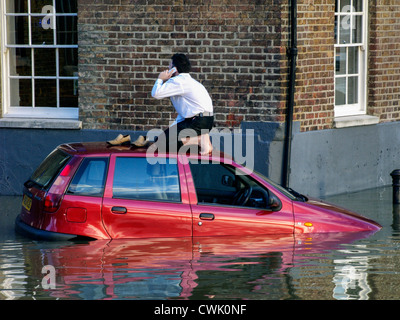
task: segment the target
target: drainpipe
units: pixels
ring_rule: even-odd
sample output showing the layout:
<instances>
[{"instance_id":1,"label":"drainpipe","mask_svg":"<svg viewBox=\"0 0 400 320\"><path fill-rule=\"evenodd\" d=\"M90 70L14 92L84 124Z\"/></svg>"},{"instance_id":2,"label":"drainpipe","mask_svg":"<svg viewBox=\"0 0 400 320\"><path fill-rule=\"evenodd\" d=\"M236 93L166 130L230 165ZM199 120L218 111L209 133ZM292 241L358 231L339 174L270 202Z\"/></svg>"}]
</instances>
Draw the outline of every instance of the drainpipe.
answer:
<instances>
[{"instance_id":1,"label":"drainpipe","mask_svg":"<svg viewBox=\"0 0 400 320\"><path fill-rule=\"evenodd\" d=\"M287 188L289 187L290 169L291 171L290 164L291 153L292 133L293 122L294 104L295 83L296 69L296 60L298 52L297 45L297 0L290 0L290 20L291 24L290 35L290 47L288 48L287 53L290 65L289 76L288 92L287 101L286 122L285 131L284 152L283 159L283 168L282 185Z\"/></svg>"}]
</instances>

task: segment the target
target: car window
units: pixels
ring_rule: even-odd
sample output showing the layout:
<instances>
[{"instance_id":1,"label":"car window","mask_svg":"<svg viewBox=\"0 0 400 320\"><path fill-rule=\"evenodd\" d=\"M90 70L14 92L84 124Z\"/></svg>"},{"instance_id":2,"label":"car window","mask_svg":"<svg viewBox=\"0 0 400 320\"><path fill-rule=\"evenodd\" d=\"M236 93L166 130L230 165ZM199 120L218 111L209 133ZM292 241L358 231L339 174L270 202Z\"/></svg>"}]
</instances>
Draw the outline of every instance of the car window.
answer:
<instances>
[{"instance_id":1,"label":"car window","mask_svg":"<svg viewBox=\"0 0 400 320\"><path fill-rule=\"evenodd\" d=\"M257 182L250 176L243 173L237 174L235 167L221 163L210 162L204 163L204 161L190 160L190 167L194 183L199 204L210 204L208 203L227 205L253 207L266 207L268 202L269 194L268 190ZM246 201L246 190L250 193Z\"/></svg>"},{"instance_id":2,"label":"car window","mask_svg":"<svg viewBox=\"0 0 400 320\"><path fill-rule=\"evenodd\" d=\"M113 198L119 198L140 200L161 201L181 202L178 168L176 159L165 159L161 160L156 163L149 163L146 158L136 157L117 157L115 165L113 187Z\"/></svg>"},{"instance_id":3,"label":"car window","mask_svg":"<svg viewBox=\"0 0 400 320\"><path fill-rule=\"evenodd\" d=\"M75 195L98 196L102 196L103 194L108 162L108 158L85 158L82 162L69 187L67 193Z\"/></svg>"},{"instance_id":4,"label":"car window","mask_svg":"<svg viewBox=\"0 0 400 320\"><path fill-rule=\"evenodd\" d=\"M32 175L30 179L32 181L46 189L51 185L54 180L58 175L69 160L71 156L57 149L56 149L51 153L50 153L35 171Z\"/></svg>"},{"instance_id":5,"label":"car window","mask_svg":"<svg viewBox=\"0 0 400 320\"><path fill-rule=\"evenodd\" d=\"M233 183L235 180L235 176L231 171L219 164L205 163L197 163L191 161L190 164L191 171L195 186L198 200L199 203L209 203L230 204L232 203L232 199L238 188Z\"/></svg>"}]
</instances>

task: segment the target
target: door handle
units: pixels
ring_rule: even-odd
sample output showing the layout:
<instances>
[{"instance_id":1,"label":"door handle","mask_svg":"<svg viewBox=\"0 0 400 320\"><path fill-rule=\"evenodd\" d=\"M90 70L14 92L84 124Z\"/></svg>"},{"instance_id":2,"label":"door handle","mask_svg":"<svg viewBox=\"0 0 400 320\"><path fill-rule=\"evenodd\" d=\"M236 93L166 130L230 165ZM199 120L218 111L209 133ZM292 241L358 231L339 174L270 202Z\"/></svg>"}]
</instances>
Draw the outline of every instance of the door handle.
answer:
<instances>
[{"instance_id":1,"label":"door handle","mask_svg":"<svg viewBox=\"0 0 400 320\"><path fill-rule=\"evenodd\" d=\"M201 213L199 216L200 219L203 220L214 220L215 217L214 214L210 213Z\"/></svg>"},{"instance_id":2,"label":"door handle","mask_svg":"<svg viewBox=\"0 0 400 320\"><path fill-rule=\"evenodd\" d=\"M111 212L117 214L125 214L127 211L128 210L124 207L112 207Z\"/></svg>"}]
</instances>

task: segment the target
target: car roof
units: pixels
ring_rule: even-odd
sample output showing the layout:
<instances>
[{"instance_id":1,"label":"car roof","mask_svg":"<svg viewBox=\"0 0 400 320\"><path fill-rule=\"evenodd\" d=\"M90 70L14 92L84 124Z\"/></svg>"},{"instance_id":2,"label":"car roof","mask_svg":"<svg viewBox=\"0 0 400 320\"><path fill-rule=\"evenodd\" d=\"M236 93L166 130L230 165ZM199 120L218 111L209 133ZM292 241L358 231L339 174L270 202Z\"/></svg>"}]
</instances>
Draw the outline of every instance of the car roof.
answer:
<instances>
[{"instance_id":1,"label":"car roof","mask_svg":"<svg viewBox=\"0 0 400 320\"><path fill-rule=\"evenodd\" d=\"M65 143L58 146L58 150L59 149L71 155L77 155L81 156L92 155L108 155L118 153L129 153L133 155L146 155L147 148L141 148L135 147L131 145L127 145L113 146L103 141L99 142L79 142ZM220 151L214 150L212 154L213 157L217 157L229 159L232 159L232 157ZM176 154L176 152L164 152L162 153L167 155L171 154Z\"/></svg>"}]
</instances>

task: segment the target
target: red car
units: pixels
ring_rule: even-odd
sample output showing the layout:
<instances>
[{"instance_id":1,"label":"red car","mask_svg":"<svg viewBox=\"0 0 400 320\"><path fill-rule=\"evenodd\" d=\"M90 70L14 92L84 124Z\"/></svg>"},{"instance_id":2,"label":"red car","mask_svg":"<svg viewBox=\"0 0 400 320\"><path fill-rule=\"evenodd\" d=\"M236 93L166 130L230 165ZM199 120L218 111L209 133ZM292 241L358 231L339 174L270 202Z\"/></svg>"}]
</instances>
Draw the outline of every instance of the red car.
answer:
<instances>
[{"instance_id":1,"label":"red car","mask_svg":"<svg viewBox=\"0 0 400 320\"><path fill-rule=\"evenodd\" d=\"M340 232L377 231L382 227L377 223L341 208L320 201L309 199L291 190L286 190L260 174L248 170L222 154L209 156L191 155L178 153L150 154L143 148L139 149L128 146L110 146L103 142L62 144L48 156L24 185L21 213L16 220L16 230L38 238L53 239L69 239L82 236L97 239L216 236Z\"/></svg>"}]
</instances>

